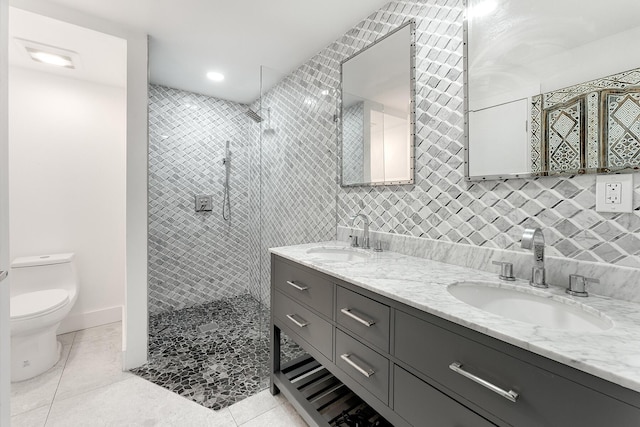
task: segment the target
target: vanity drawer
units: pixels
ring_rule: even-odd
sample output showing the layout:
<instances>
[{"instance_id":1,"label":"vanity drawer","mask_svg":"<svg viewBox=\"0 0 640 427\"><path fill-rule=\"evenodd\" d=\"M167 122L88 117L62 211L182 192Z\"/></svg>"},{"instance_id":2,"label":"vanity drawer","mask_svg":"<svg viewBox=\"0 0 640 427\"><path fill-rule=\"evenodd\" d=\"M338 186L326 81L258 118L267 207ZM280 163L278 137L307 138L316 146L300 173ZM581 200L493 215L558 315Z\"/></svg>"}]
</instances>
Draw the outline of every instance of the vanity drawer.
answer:
<instances>
[{"instance_id":1,"label":"vanity drawer","mask_svg":"<svg viewBox=\"0 0 640 427\"><path fill-rule=\"evenodd\" d=\"M329 359L332 360L332 325L300 304L289 298L285 295L276 291L274 294L273 305L273 315L278 318L294 332Z\"/></svg>"},{"instance_id":2,"label":"vanity drawer","mask_svg":"<svg viewBox=\"0 0 640 427\"><path fill-rule=\"evenodd\" d=\"M389 307L385 305L339 286L337 288L337 297L336 318L338 324L351 331L359 337L364 339L387 353L389 350L389 325L390 311Z\"/></svg>"},{"instance_id":3,"label":"vanity drawer","mask_svg":"<svg viewBox=\"0 0 640 427\"><path fill-rule=\"evenodd\" d=\"M335 363L339 368L374 395L381 401L386 404L388 403L389 360L363 344L359 342L340 330L336 328L336 358Z\"/></svg>"},{"instance_id":4,"label":"vanity drawer","mask_svg":"<svg viewBox=\"0 0 640 427\"><path fill-rule=\"evenodd\" d=\"M496 426L467 408L450 398L400 367L394 364L394 411L413 426L456 427L494 427Z\"/></svg>"},{"instance_id":5,"label":"vanity drawer","mask_svg":"<svg viewBox=\"0 0 640 427\"><path fill-rule=\"evenodd\" d=\"M610 425L629 427L640 425L640 410L627 404L473 340L467 338L398 310L395 319L395 357L433 379L456 394L512 425L520 427L564 427L568 426L595 427ZM518 393L517 401L513 402L464 375L465 373L488 382L505 391L513 391ZM452 370L450 364L459 363L459 372ZM615 421L610 418L615 413Z\"/></svg>"},{"instance_id":6,"label":"vanity drawer","mask_svg":"<svg viewBox=\"0 0 640 427\"><path fill-rule=\"evenodd\" d=\"M276 258L274 266L274 275L275 287L293 298L311 307L331 319L332 313L333 291L334 286L332 282L326 278L304 267L292 265Z\"/></svg>"}]
</instances>

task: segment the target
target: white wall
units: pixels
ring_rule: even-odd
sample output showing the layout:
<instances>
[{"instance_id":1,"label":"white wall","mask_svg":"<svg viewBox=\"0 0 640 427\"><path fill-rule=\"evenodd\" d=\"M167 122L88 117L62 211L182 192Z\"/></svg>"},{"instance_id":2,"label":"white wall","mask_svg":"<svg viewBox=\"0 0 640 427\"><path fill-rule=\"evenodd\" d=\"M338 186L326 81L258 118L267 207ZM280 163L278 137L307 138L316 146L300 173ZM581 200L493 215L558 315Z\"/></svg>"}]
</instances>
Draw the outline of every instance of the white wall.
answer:
<instances>
[{"instance_id":1,"label":"white wall","mask_svg":"<svg viewBox=\"0 0 640 427\"><path fill-rule=\"evenodd\" d=\"M0 0L0 270L8 270L9 264L9 229L8 216L9 212L8 199L8 120L8 103L7 99L8 81L8 1ZM9 425L10 415L10 343L9 292L8 288L10 277L0 283L0 426Z\"/></svg>"},{"instance_id":2,"label":"white wall","mask_svg":"<svg viewBox=\"0 0 640 427\"><path fill-rule=\"evenodd\" d=\"M58 3L40 0L11 0L11 5L29 11L124 39L127 43L127 98L126 167L126 278L125 305L123 321L123 369L131 369L145 363L147 359L148 341L147 280L147 238L148 148L148 36L141 32L113 22L62 6Z\"/></svg>"},{"instance_id":3,"label":"white wall","mask_svg":"<svg viewBox=\"0 0 640 427\"><path fill-rule=\"evenodd\" d=\"M9 78L10 244L11 258L57 252L75 252L80 284L78 299L69 316L62 324L60 333L120 320L124 302L125 280L126 150L126 92L124 88L103 85L10 66Z\"/></svg>"}]
</instances>

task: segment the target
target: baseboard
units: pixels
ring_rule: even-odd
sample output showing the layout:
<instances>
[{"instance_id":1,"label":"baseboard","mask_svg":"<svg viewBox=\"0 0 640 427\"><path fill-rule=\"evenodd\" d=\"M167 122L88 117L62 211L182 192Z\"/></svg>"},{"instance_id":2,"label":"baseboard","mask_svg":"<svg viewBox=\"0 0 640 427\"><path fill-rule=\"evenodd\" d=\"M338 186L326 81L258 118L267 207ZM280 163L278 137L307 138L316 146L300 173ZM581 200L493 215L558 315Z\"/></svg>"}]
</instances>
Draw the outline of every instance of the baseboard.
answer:
<instances>
[{"instance_id":1,"label":"baseboard","mask_svg":"<svg viewBox=\"0 0 640 427\"><path fill-rule=\"evenodd\" d=\"M117 322L122 320L122 306L116 306L85 313L71 314L62 321L58 329L57 333L62 334L111 323Z\"/></svg>"}]
</instances>

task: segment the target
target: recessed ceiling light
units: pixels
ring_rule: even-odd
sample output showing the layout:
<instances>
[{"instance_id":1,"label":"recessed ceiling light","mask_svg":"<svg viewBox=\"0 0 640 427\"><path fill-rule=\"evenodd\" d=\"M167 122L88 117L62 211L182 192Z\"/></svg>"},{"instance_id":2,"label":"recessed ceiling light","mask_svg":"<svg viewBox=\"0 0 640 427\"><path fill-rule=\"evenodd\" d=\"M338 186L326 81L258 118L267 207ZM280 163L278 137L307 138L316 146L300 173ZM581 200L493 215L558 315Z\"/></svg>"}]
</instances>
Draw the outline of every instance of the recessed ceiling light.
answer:
<instances>
[{"instance_id":1,"label":"recessed ceiling light","mask_svg":"<svg viewBox=\"0 0 640 427\"><path fill-rule=\"evenodd\" d=\"M213 81L219 82L224 80L224 76L222 73L216 72L208 72L206 77Z\"/></svg>"},{"instance_id":2,"label":"recessed ceiling light","mask_svg":"<svg viewBox=\"0 0 640 427\"><path fill-rule=\"evenodd\" d=\"M75 67L72 59L68 56L27 48L27 50L33 60L39 62L51 65L73 69Z\"/></svg>"},{"instance_id":3,"label":"recessed ceiling light","mask_svg":"<svg viewBox=\"0 0 640 427\"><path fill-rule=\"evenodd\" d=\"M76 52L69 50L36 42L35 41L18 38L14 39L24 50L32 60L41 63L69 69L76 69L80 64L80 60L79 56Z\"/></svg>"}]
</instances>

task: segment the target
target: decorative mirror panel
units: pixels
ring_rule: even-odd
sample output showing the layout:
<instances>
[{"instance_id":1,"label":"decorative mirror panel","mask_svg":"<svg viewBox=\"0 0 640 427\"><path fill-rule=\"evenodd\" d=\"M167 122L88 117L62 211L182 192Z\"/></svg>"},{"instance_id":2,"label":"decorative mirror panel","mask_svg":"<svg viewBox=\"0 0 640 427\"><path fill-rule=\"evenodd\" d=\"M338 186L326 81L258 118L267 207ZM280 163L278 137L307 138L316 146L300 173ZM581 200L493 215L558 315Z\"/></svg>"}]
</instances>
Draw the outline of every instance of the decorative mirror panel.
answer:
<instances>
[{"instance_id":1,"label":"decorative mirror panel","mask_svg":"<svg viewBox=\"0 0 640 427\"><path fill-rule=\"evenodd\" d=\"M341 94L338 132L341 149L341 186L414 184L415 95L415 69L414 64L415 48L414 39L415 35L414 22L410 21L344 61L341 65Z\"/></svg>"},{"instance_id":2,"label":"decorative mirror panel","mask_svg":"<svg viewBox=\"0 0 640 427\"><path fill-rule=\"evenodd\" d=\"M503 179L508 178L640 170L640 46L637 42L640 37L640 2L613 0L606 2L567 0L539 0L532 2L517 0L468 0L465 26L466 118L465 176L467 180ZM610 12L614 10L619 11L613 19Z\"/></svg>"}]
</instances>

